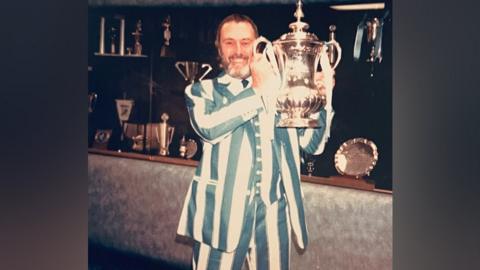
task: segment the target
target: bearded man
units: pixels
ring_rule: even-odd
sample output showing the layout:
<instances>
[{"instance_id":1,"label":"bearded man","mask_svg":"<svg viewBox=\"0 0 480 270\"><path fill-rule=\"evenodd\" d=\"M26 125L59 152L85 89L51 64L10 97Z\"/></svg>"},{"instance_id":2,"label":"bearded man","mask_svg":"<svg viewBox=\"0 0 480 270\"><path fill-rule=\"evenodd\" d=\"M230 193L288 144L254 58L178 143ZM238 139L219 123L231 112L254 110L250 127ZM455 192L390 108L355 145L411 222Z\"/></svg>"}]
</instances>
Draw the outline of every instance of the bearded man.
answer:
<instances>
[{"instance_id":1,"label":"bearded man","mask_svg":"<svg viewBox=\"0 0 480 270\"><path fill-rule=\"evenodd\" d=\"M273 68L262 54L254 54L253 45L258 36L257 27L251 19L245 15L231 14L218 25L216 43L223 72L215 79L193 83L185 88L186 102L192 126L203 142L203 154L186 195L177 233L194 239L192 264L194 269L241 269L246 259L250 269L272 270L289 269L290 247L292 231L297 244L302 250L308 243L300 178L300 150L316 155L321 153L329 136L330 125L333 115L331 104L326 104L314 117L318 118L319 128L280 128L275 125L280 119L275 108L275 95L279 90L280 84ZM333 85L333 75L325 78L319 74L319 84Z\"/></svg>"}]
</instances>

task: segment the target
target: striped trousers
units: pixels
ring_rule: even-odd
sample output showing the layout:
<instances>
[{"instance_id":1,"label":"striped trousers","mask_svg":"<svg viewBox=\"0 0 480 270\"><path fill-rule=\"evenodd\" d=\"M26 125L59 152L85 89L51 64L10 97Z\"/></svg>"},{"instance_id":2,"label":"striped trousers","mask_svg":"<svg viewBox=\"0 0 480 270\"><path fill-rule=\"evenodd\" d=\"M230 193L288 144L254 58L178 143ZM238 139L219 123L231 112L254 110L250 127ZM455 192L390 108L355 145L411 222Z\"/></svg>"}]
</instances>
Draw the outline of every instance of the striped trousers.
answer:
<instances>
[{"instance_id":1,"label":"striped trousers","mask_svg":"<svg viewBox=\"0 0 480 270\"><path fill-rule=\"evenodd\" d=\"M236 250L232 252L226 252L215 249L208 245L196 241L193 248L193 255L192 262L194 270L240 270L245 260L247 261L249 270L289 270L290 248L290 224L288 218L288 209L285 197L270 205L266 206L261 199L259 194L256 194L245 214L245 222L243 226L239 244Z\"/></svg>"}]
</instances>

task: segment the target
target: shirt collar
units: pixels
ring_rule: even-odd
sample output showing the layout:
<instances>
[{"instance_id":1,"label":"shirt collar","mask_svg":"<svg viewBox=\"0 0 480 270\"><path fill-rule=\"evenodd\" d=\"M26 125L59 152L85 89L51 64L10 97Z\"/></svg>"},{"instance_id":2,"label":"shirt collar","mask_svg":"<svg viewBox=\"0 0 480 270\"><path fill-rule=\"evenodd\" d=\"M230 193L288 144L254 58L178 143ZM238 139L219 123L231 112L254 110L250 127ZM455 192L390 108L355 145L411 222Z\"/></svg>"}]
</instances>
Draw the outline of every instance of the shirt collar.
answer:
<instances>
[{"instance_id":1,"label":"shirt collar","mask_svg":"<svg viewBox=\"0 0 480 270\"><path fill-rule=\"evenodd\" d=\"M242 79L235 78L223 72L218 79L218 82L225 85L227 88L233 95L237 95L244 90L244 88L242 84ZM252 82L251 76L250 76L245 79L249 82L248 83L247 87L251 87L251 80Z\"/></svg>"}]
</instances>

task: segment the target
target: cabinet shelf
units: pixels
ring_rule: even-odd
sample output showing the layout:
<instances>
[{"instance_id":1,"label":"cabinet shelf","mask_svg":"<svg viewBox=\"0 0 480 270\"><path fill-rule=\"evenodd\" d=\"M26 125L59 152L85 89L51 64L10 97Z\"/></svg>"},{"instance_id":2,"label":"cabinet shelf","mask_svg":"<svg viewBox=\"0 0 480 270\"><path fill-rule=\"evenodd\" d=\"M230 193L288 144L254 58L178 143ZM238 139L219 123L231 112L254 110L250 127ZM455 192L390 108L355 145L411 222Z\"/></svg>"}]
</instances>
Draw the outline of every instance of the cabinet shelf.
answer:
<instances>
[{"instance_id":1,"label":"cabinet shelf","mask_svg":"<svg viewBox=\"0 0 480 270\"><path fill-rule=\"evenodd\" d=\"M115 57L132 58L148 58L148 56L146 55L139 55L129 54L131 55L126 54L122 55L118 54L105 53L101 54L97 52L94 53L95 56L106 57Z\"/></svg>"}]
</instances>

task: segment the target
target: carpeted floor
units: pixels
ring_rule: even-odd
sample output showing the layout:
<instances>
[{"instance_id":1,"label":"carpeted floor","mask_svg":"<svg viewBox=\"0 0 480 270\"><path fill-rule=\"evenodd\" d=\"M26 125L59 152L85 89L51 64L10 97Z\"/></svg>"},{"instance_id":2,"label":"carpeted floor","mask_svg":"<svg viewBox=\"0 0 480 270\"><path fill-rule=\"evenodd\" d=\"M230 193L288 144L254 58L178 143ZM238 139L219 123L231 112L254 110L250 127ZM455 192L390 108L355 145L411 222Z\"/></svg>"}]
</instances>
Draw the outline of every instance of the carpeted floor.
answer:
<instances>
[{"instance_id":1,"label":"carpeted floor","mask_svg":"<svg viewBox=\"0 0 480 270\"><path fill-rule=\"evenodd\" d=\"M113 249L98 245L98 244L89 243L88 258L88 270L164 270L183 270L186 268L181 268L168 263L143 256Z\"/></svg>"}]
</instances>

